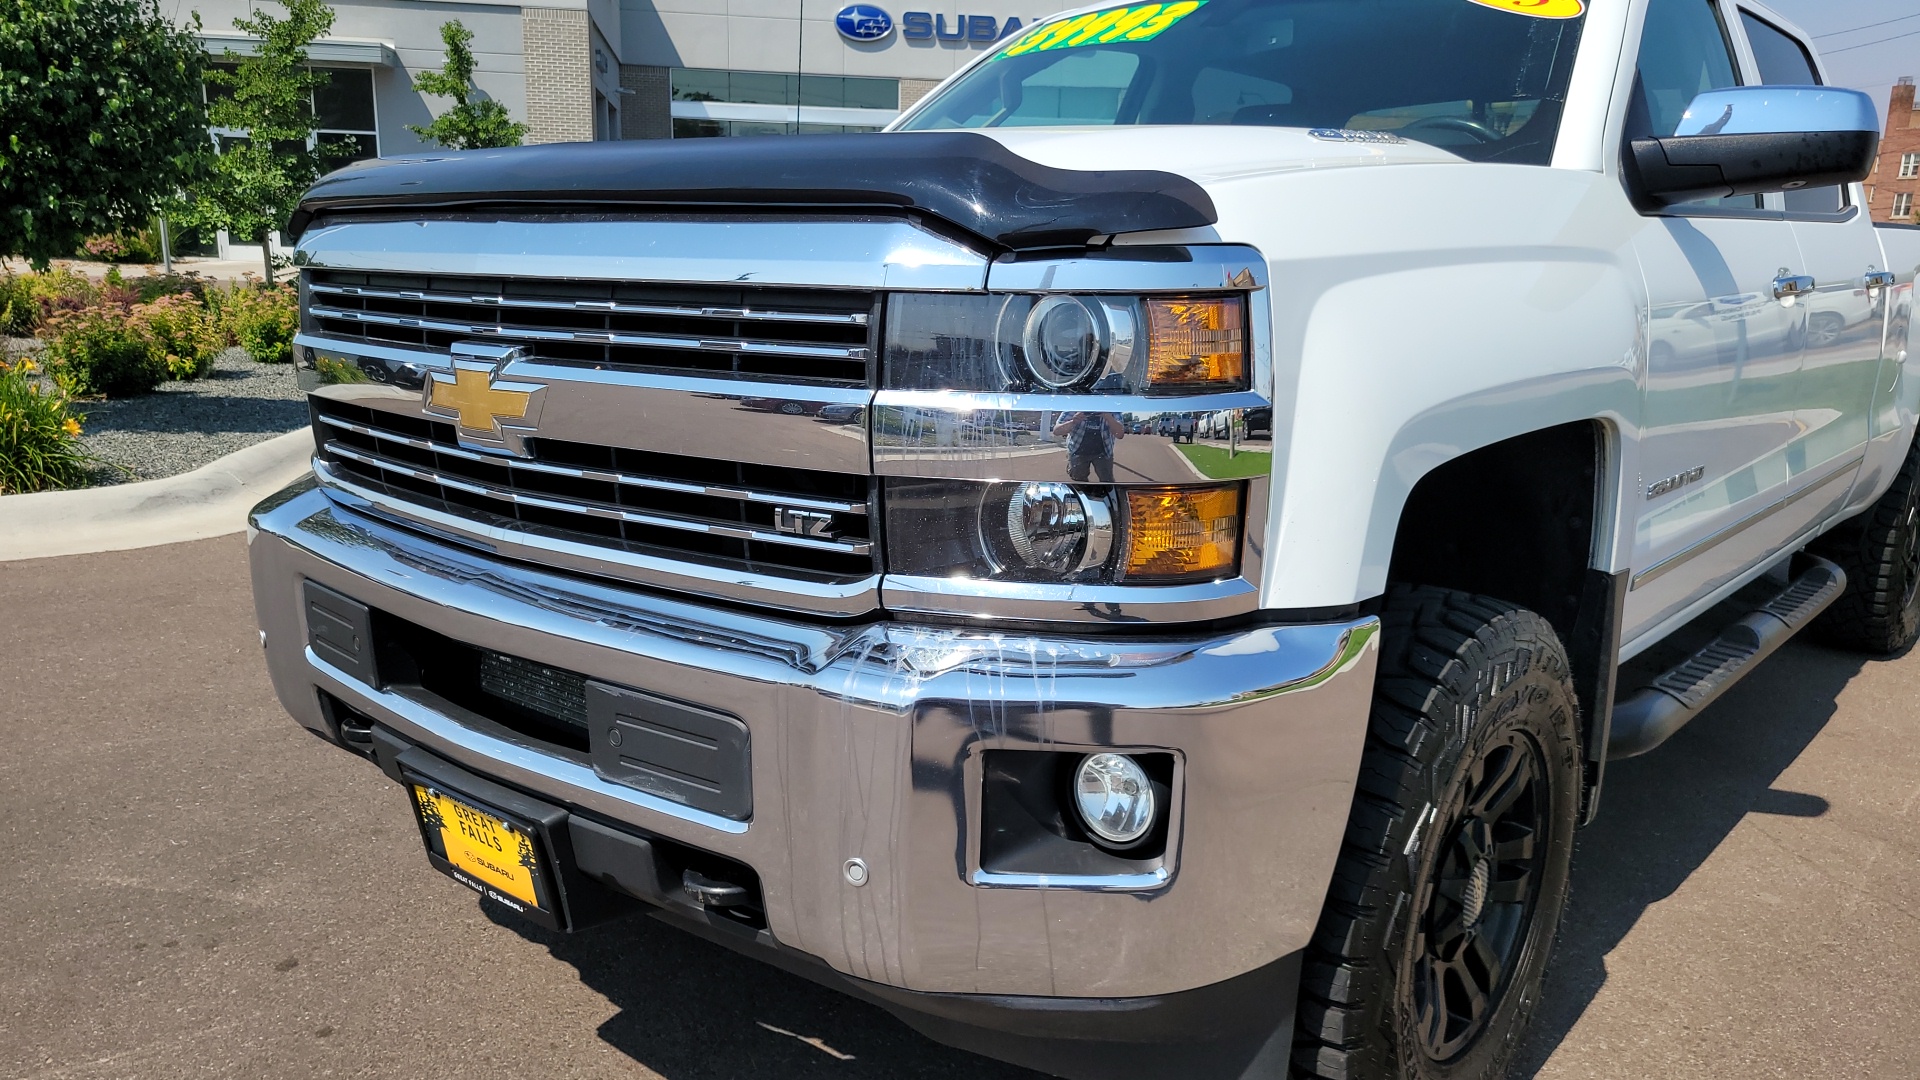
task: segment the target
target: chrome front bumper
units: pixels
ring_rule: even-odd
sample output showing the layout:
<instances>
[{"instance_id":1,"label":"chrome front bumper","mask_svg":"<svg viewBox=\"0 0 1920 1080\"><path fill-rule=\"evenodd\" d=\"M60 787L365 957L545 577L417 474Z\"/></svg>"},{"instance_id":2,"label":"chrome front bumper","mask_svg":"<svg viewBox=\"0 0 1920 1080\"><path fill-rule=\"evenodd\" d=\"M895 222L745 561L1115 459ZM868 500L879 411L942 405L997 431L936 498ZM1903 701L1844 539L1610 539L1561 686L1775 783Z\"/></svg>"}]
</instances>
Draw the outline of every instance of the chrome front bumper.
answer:
<instances>
[{"instance_id":1,"label":"chrome front bumper","mask_svg":"<svg viewBox=\"0 0 1920 1080\"><path fill-rule=\"evenodd\" d=\"M256 507L249 539L256 604L273 681L285 707L301 724L325 734L321 689L443 758L512 786L747 864L759 874L772 937L854 978L920 992L1071 997L1159 996L1222 982L1302 949L1313 932L1344 832L1360 759L1377 652L1377 621L1265 627L1169 639L1083 633L1057 636L895 622L826 627L679 600L545 572L425 538L340 506L308 482ZM309 650L300 594L303 578L462 642L698 703L743 718L752 733L754 817L746 822L721 818L601 779L588 767L525 743L481 732L331 667ZM981 753L997 749L1089 749L1108 746L1172 750L1182 763L1165 868L1157 873L1075 878L988 874L979 868ZM842 868L857 857L870 869L864 886L850 885Z\"/></svg>"}]
</instances>

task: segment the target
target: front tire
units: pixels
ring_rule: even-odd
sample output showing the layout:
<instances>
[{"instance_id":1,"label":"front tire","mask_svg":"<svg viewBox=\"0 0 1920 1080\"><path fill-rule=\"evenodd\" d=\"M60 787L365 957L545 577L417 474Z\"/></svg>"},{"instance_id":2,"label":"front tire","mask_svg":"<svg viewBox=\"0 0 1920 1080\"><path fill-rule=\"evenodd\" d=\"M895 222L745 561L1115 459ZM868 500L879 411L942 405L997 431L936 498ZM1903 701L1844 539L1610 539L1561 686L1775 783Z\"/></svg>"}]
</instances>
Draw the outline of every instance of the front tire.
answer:
<instances>
[{"instance_id":1,"label":"front tire","mask_svg":"<svg viewBox=\"0 0 1920 1080\"><path fill-rule=\"evenodd\" d=\"M1297 1075L1332 1080L1494 1080L1502 1075L1537 1000L1565 902L1582 773L1579 714L1564 648L1541 616L1506 603L1446 590L1395 586L1387 596L1380 670L1360 778L1341 855L1304 971L1293 1058Z\"/></svg>"},{"instance_id":2,"label":"front tire","mask_svg":"<svg viewBox=\"0 0 1920 1080\"><path fill-rule=\"evenodd\" d=\"M1825 535L1813 545L1815 551L1839 564L1848 576L1846 591L1814 622L1815 635L1829 644L1883 657L1902 654L1920 638L1920 441L1915 442L1889 490L1868 510Z\"/></svg>"}]
</instances>

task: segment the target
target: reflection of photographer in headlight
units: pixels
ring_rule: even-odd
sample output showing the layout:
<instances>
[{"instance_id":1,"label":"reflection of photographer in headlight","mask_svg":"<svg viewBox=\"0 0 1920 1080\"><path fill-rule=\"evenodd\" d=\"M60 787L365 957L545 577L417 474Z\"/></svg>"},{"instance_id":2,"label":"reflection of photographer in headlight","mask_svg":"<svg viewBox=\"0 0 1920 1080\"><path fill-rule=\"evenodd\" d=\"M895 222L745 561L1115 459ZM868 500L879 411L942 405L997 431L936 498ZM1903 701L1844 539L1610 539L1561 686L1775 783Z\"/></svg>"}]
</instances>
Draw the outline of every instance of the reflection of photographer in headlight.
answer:
<instances>
[{"instance_id":1,"label":"reflection of photographer in headlight","mask_svg":"<svg viewBox=\"0 0 1920 1080\"><path fill-rule=\"evenodd\" d=\"M1055 437L1066 437L1069 454L1069 477L1076 482L1086 482L1091 471L1101 483L1113 484L1113 462L1115 443L1125 435L1124 426L1118 414L1106 413L1074 412L1063 415L1053 429Z\"/></svg>"}]
</instances>

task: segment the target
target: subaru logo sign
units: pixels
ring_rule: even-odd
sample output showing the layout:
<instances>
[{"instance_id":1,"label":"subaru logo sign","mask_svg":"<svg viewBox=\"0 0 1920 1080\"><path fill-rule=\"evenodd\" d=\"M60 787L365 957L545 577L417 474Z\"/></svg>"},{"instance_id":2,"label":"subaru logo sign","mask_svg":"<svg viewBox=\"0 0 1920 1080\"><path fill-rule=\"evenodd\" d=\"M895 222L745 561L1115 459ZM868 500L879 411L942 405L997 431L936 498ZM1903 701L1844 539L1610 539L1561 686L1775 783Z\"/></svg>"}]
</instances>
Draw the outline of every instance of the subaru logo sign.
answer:
<instances>
[{"instance_id":1,"label":"subaru logo sign","mask_svg":"<svg viewBox=\"0 0 1920 1080\"><path fill-rule=\"evenodd\" d=\"M861 42L876 41L886 37L893 30L893 21L886 11L868 4L854 4L841 9L836 16L835 22L840 34L849 40Z\"/></svg>"}]
</instances>

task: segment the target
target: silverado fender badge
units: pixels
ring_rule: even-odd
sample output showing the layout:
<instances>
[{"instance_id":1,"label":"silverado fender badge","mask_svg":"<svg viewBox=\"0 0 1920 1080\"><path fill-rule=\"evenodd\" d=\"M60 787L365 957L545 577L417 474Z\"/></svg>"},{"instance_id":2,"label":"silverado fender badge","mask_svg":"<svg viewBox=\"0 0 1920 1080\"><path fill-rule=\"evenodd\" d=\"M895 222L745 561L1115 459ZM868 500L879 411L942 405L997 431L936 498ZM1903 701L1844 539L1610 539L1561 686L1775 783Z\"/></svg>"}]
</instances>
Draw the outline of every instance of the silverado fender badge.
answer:
<instances>
[{"instance_id":1,"label":"silverado fender badge","mask_svg":"<svg viewBox=\"0 0 1920 1080\"><path fill-rule=\"evenodd\" d=\"M507 365L530 356L524 347L459 341L451 347L451 367L447 370L430 370L424 388L424 407L427 414L453 419L460 445L522 457L530 456L525 439L535 431L546 384L504 380L500 375Z\"/></svg>"},{"instance_id":2,"label":"silverado fender badge","mask_svg":"<svg viewBox=\"0 0 1920 1080\"><path fill-rule=\"evenodd\" d=\"M1651 500L1698 481L1704 477L1705 466L1701 465L1659 480L1648 485L1647 498Z\"/></svg>"}]
</instances>

